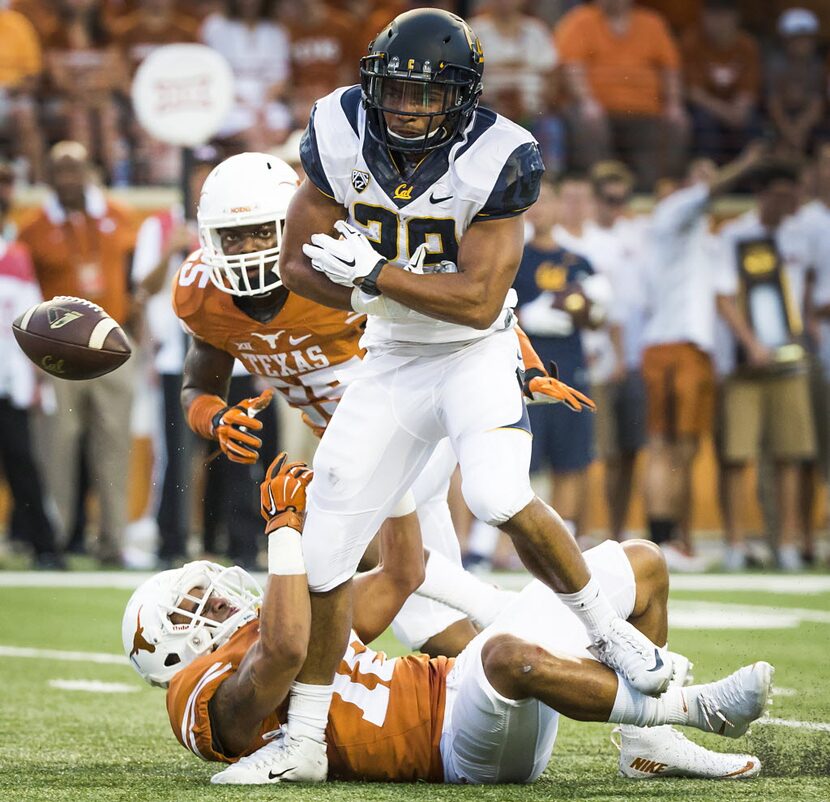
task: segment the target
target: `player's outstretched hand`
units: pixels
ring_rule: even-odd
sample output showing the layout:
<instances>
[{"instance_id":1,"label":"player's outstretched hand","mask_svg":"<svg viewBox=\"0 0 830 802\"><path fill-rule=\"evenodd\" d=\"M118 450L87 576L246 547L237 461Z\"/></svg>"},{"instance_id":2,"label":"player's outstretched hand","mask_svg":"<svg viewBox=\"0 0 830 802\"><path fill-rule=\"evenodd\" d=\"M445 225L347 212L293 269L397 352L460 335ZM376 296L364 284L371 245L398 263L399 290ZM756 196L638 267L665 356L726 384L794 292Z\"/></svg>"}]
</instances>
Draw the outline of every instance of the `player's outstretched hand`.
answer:
<instances>
[{"instance_id":1,"label":"player's outstretched hand","mask_svg":"<svg viewBox=\"0 0 830 802\"><path fill-rule=\"evenodd\" d=\"M213 418L212 429L222 451L231 461L244 464L255 464L259 458L258 450L262 444L262 440L249 432L262 430L263 426L261 421L256 420L256 415L270 404L274 393L271 387L258 396L242 400L238 404L220 409Z\"/></svg>"},{"instance_id":2,"label":"player's outstretched hand","mask_svg":"<svg viewBox=\"0 0 830 802\"><path fill-rule=\"evenodd\" d=\"M579 391L571 387L558 379L558 371L556 363L550 362L550 375L545 374L537 368L532 368L525 373L523 386L525 395L529 399L528 403L564 403L571 411L580 412L584 407L592 412L596 412L596 405L591 399Z\"/></svg>"},{"instance_id":3,"label":"player's outstretched hand","mask_svg":"<svg viewBox=\"0 0 830 802\"><path fill-rule=\"evenodd\" d=\"M302 461L288 462L286 452L280 452L269 467L264 480L260 485L261 495L261 514L267 522L266 535L285 525L298 531L302 532L302 515L305 511L307 488L313 476L312 470Z\"/></svg>"},{"instance_id":4,"label":"player's outstretched hand","mask_svg":"<svg viewBox=\"0 0 830 802\"><path fill-rule=\"evenodd\" d=\"M386 262L385 258L375 250L369 239L354 227L342 220L335 223L335 230L341 234L343 238L339 239L320 233L312 235L310 244L303 244L303 251L310 260L314 269L324 273L333 283L352 288L356 280L366 277L380 263Z\"/></svg>"}]
</instances>

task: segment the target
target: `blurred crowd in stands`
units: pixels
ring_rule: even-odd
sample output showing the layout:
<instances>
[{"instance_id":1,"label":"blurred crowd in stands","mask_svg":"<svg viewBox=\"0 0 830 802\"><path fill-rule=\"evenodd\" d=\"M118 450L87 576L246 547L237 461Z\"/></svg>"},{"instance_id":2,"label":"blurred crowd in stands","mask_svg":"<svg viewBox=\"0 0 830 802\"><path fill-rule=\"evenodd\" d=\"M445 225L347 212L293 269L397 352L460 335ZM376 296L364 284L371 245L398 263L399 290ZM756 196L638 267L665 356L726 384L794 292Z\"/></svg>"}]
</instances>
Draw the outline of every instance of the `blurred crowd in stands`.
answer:
<instances>
[{"instance_id":1,"label":"blurred crowd in stands","mask_svg":"<svg viewBox=\"0 0 830 802\"><path fill-rule=\"evenodd\" d=\"M750 140L763 136L781 153L805 155L830 129L827 43L830 39L830 7L821 0L772 0L760 4L751 0L595 0L583 3L572 0L449 0L430 4L468 16L486 51L485 103L531 129L541 143L549 171L584 170L601 158L620 158L634 170L638 191L651 191L658 178L680 175L689 156L706 156L724 164ZM177 149L152 141L137 124L130 105L130 81L141 61L157 46L182 42L203 42L226 57L236 78L236 102L218 137L230 149L269 150L305 127L313 100L339 86L357 82L357 63L373 34L398 12L424 4L402 0L92 0L12 0L0 12L0 146L22 181L41 181L45 149L59 140L73 139L86 145L108 186L174 184L179 176Z\"/></svg>"},{"instance_id":2,"label":"blurred crowd in stands","mask_svg":"<svg viewBox=\"0 0 830 802\"><path fill-rule=\"evenodd\" d=\"M632 497L643 498L643 526L677 571L705 568L693 538L692 468L701 443L714 436L725 550L717 558L731 571L762 563L796 571L817 561L815 498L828 479L830 397L830 5L824 0L768 0L592 0L476 0L430 3L466 15L484 45L484 103L529 128L540 142L548 171L539 202L527 214L527 247L517 280L519 318L543 359L557 362L562 378L598 400L599 413L577 416L561 408L533 408L534 472L554 474L551 500L578 536L590 543L589 507L603 503L608 526L601 536L627 537ZM358 63L372 35L402 10L426 4L397 0L186 0L16 0L0 4L0 346L9 359L0 360L0 458L13 501L7 532L43 568L63 568L66 552L90 553L104 566L152 567L177 564L198 551L256 568L259 544L254 492L262 463L291 437L274 416L259 466L233 466L191 435L177 402L187 339L170 308L167 289L185 254L196 246L191 210L178 205L145 217L107 196L106 187L179 185L182 150L155 140L139 127L130 105L130 78L151 50L168 43L203 42L226 56L235 76L235 104L214 142L196 152L190 197L217 159L244 150L271 151L298 167L299 139L315 99L358 78ZM140 345L138 356L113 374L89 384L45 381L22 357L11 338L10 321L43 296L84 296L104 305ZM152 442L153 488L139 517L150 531L143 541L128 513L136 420ZM454 509L471 565L503 564L497 532ZM747 540L747 467L756 463L767 539ZM14 209L15 189L41 183L49 192L40 208ZM604 464L605 499L588 496L587 470L597 458ZM232 384L232 403L259 390L241 369ZM718 195L743 198L732 207L712 206ZM98 531L87 531L88 495ZM196 528L204 534L199 545L188 541Z\"/></svg>"}]
</instances>

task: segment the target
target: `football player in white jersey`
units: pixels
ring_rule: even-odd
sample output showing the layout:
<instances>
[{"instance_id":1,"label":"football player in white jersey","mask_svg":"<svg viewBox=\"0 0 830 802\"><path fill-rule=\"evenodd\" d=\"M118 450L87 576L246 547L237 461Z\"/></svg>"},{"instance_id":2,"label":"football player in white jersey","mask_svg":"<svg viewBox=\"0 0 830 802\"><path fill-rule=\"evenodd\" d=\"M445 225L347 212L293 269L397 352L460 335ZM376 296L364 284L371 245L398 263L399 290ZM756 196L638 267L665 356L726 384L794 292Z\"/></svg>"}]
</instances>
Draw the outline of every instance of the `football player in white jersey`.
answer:
<instances>
[{"instance_id":1,"label":"football player in white jersey","mask_svg":"<svg viewBox=\"0 0 830 802\"><path fill-rule=\"evenodd\" d=\"M530 435L520 381L522 367L516 349L513 282L523 248L522 212L536 200L543 167L537 143L527 131L479 105L484 57L479 40L462 18L436 9L419 9L401 14L378 34L361 63L361 85L340 89L316 103L300 152L307 177L289 206L280 261L281 278L288 289L331 307L366 311L369 317L363 341L368 354L337 408L314 459L315 472L303 545L312 597L313 624L308 658L292 690L285 752L286 770L296 760L298 739L323 741L334 672L346 644L351 620L351 579L366 544L418 476L439 441L448 436L461 466L464 498L475 516L509 532L526 566L579 615L593 641L595 654L642 692L659 695L672 679L670 654L631 627L613 609L558 515L533 494L529 481Z\"/></svg>"}]
</instances>

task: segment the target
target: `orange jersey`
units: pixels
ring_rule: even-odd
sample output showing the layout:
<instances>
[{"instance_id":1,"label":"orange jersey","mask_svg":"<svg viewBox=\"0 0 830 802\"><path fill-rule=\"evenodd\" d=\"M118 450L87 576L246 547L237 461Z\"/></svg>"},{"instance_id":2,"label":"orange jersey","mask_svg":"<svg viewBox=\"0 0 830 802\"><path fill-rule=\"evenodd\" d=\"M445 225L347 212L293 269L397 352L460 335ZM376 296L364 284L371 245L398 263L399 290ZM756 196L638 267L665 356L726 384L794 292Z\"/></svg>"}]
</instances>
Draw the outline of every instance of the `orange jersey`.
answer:
<instances>
[{"instance_id":1,"label":"orange jersey","mask_svg":"<svg viewBox=\"0 0 830 802\"><path fill-rule=\"evenodd\" d=\"M260 323L242 312L233 302L233 297L214 286L209 277L210 269L200 261L200 251L196 251L182 265L173 282L173 306L177 315L194 336L240 360L250 373L264 378L284 395L289 404L307 414L309 423L317 427L325 427L345 389L336 374L348 366L358 365L363 353L359 345L365 317L352 311L330 309L293 293L289 294L285 305L270 322Z\"/></svg>"},{"instance_id":2,"label":"orange jersey","mask_svg":"<svg viewBox=\"0 0 830 802\"><path fill-rule=\"evenodd\" d=\"M443 781L443 768L439 749L443 723L447 676L454 662L450 657L430 659L424 655L412 655L391 659L366 647L353 633L353 638L335 675L334 692L326 733L330 779L377 781ZM243 658L259 637L259 621L252 621L244 626L224 645L212 653L199 658L175 675L167 691L167 706L170 723L180 743L205 760L233 762L238 758L222 754L213 740L208 705L221 683L235 672ZM262 722L259 732L245 751L248 755L268 742L263 736L279 727L285 715L284 706Z\"/></svg>"}]
</instances>

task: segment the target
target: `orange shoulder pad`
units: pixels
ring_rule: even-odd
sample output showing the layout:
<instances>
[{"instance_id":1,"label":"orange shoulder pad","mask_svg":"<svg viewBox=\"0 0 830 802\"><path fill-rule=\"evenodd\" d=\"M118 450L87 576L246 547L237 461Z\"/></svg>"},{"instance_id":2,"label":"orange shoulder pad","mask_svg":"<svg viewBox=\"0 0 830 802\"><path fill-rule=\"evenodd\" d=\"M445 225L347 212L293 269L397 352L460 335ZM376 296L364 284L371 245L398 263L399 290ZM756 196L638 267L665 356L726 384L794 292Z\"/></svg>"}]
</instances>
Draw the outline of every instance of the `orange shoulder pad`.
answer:
<instances>
[{"instance_id":1,"label":"orange shoulder pad","mask_svg":"<svg viewBox=\"0 0 830 802\"><path fill-rule=\"evenodd\" d=\"M195 315L197 315L204 301L204 291L210 282L209 269L201 260L201 249L192 253L182 264L173 279L171 296L173 308L177 316L186 322Z\"/></svg>"}]
</instances>

